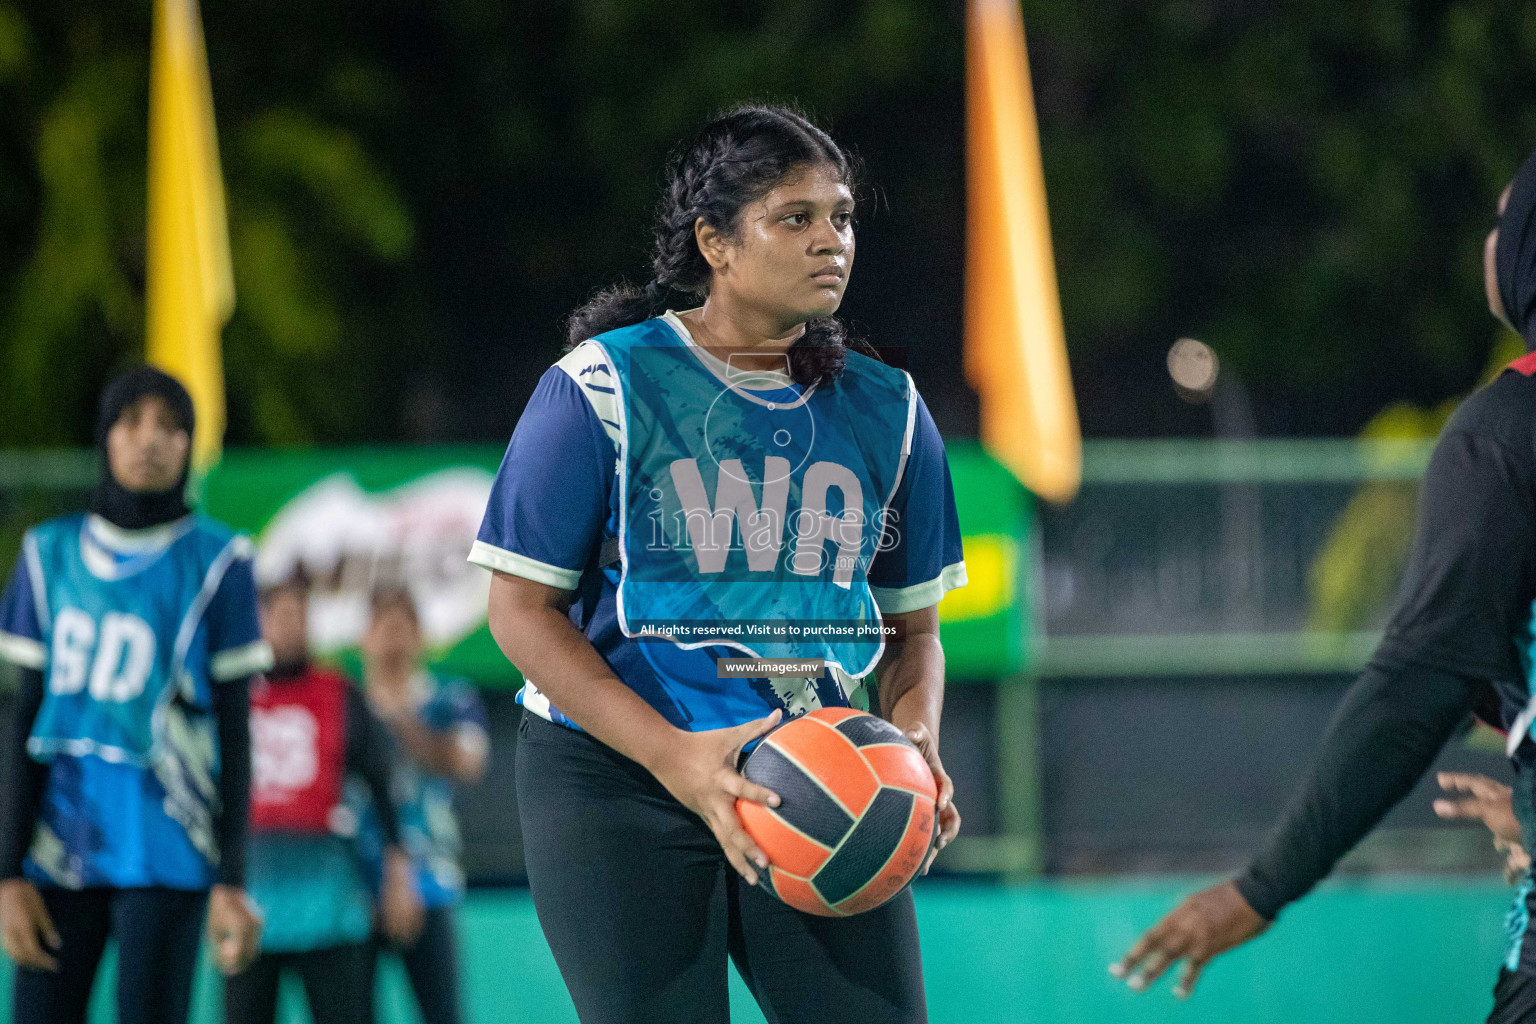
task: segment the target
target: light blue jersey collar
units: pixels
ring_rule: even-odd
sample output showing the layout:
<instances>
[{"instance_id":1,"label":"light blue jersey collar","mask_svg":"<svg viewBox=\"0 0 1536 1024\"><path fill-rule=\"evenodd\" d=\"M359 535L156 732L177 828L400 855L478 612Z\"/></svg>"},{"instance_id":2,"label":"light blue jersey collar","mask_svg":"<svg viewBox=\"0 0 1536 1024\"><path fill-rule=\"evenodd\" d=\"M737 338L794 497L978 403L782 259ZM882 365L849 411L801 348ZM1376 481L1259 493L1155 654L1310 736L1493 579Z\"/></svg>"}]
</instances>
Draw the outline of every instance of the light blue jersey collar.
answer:
<instances>
[{"instance_id":1,"label":"light blue jersey collar","mask_svg":"<svg viewBox=\"0 0 1536 1024\"><path fill-rule=\"evenodd\" d=\"M788 355L784 356L784 370L743 369L720 359L703 346L697 343L679 313L668 309L660 318L668 324L707 369L733 390L742 389L753 391L792 388L794 383L788 368ZM683 313L697 312L701 307Z\"/></svg>"},{"instance_id":2,"label":"light blue jersey collar","mask_svg":"<svg viewBox=\"0 0 1536 1024\"><path fill-rule=\"evenodd\" d=\"M194 527L194 516L189 514L171 522L140 530L122 529L94 513L86 516L81 527L81 556L88 570L99 579L108 580L123 579L148 567L172 544Z\"/></svg>"}]
</instances>

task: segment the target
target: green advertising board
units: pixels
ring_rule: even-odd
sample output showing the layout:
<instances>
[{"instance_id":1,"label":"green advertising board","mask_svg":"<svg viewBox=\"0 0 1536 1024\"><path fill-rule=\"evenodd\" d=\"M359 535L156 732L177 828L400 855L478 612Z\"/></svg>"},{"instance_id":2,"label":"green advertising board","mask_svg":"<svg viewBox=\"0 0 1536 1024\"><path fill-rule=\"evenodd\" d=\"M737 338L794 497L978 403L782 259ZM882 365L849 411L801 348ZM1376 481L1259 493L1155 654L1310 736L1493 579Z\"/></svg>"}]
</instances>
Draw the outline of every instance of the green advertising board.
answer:
<instances>
[{"instance_id":1,"label":"green advertising board","mask_svg":"<svg viewBox=\"0 0 1536 1024\"><path fill-rule=\"evenodd\" d=\"M253 536L259 544L258 572L276 572L301 561L315 580L316 642L320 649L345 658L363 625L367 591L377 579L398 576L412 581L438 668L492 686L516 686L519 677L492 640L484 619L488 573L465 562L503 449L495 446L230 450L204 484L203 499L207 513ZM1028 494L973 441L947 442L964 542L969 584L947 596L939 608L949 675L954 680L991 680L1022 671L1030 654L1033 510Z\"/></svg>"},{"instance_id":2,"label":"green advertising board","mask_svg":"<svg viewBox=\"0 0 1536 1024\"><path fill-rule=\"evenodd\" d=\"M1032 496L976 442L950 440L946 442L964 547L968 585L947 594L939 607L948 678L952 680L990 681L1025 671L1036 651L1034 586L1036 521Z\"/></svg>"}]
</instances>

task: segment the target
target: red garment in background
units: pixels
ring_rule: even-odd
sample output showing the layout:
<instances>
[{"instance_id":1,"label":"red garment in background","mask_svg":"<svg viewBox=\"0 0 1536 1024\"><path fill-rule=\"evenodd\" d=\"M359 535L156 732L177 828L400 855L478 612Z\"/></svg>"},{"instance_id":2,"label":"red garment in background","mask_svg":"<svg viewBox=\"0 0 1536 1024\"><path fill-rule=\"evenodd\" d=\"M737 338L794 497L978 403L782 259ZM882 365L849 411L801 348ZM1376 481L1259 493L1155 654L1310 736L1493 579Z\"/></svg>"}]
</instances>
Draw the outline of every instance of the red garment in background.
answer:
<instances>
[{"instance_id":1,"label":"red garment in background","mask_svg":"<svg viewBox=\"0 0 1536 1024\"><path fill-rule=\"evenodd\" d=\"M331 814L341 800L345 763L347 679L337 673L312 666L301 675L263 682L253 689L251 700L251 745L252 753L251 826L254 830L317 833L331 832Z\"/></svg>"}]
</instances>

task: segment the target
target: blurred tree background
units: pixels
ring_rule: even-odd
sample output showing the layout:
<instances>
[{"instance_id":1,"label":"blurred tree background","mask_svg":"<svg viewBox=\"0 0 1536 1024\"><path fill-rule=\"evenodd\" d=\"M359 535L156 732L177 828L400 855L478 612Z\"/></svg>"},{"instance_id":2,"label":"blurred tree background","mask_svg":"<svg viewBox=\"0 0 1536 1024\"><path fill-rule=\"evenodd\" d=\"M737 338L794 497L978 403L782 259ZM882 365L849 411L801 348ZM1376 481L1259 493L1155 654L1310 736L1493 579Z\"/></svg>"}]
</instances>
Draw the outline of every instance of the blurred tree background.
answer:
<instances>
[{"instance_id":1,"label":"blurred tree background","mask_svg":"<svg viewBox=\"0 0 1536 1024\"><path fill-rule=\"evenodd\" d=\"M963 243L963 4L957 0L718 2L687 0L370 1L203 0L228 196L239 305L225 337L232 444L505 439L536 379L559 352L561 317L603 283L645 275L649 217L665 156L718 109L742 100L796 101L859 150L867 165L858 265L845 311L877 343L902 346L943 430L973 433L975 405L958 371ZM1210 412L1175 398L1162 359L1176 336L1199 336L1249 385L1261 434L1353 433L1394 400L1431 405L1473 386L1498 335L1484 307L1479 255L1497 194L1536 139L1536 7L1512 2L1296 2L1028 0L1024 3L1068 336L1086 433L1108 437L1210 433ZM113 371L142 354L145 151L150 3L144 0L0 3L0 435L8 446L88 443L95 393Z\"/></svg>"}]
</instances>

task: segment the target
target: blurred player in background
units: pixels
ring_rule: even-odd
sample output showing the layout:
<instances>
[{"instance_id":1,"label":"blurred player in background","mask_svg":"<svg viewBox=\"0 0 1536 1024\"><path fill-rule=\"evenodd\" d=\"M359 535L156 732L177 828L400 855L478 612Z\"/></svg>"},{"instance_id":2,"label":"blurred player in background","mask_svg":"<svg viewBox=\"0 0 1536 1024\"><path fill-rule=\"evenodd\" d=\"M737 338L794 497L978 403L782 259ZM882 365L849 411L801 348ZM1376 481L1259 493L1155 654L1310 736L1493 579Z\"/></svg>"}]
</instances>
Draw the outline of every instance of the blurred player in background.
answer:
<instances>
[{"instance_id":1,"label":"blurred player in background","mask_svg":"<svg viewBox=\"0 0 1536 1024\"><path fill-rule=\"evenodd\" d=\"M460 835L452 804L454 785L478 782L485 770L490 750L486 712L475 690L463 680L440 680L421 666L424 647L417 605L404 585L376 588L371 596L369 624L362 639L365 691L369 706L393 736L400 754L392 787L402 842L413 863L424 908L423 930L414 942L401 945L384 933L377 944L391 947L401 958L425 1024L457 1024L461 1021L460 962L454 908L463 899L465 879L459 861ZM364 810L362 833L370 854L378 850L378 820L370 805ZM378 859L370 855L374 875L379 875Z\"/></svg>"},{"instance_id":2,"label":"blurred player in background","mask_svg":"<svg viewBox=\"0 0 1536 1024\"><path fill-rule=\"evenodd\" d=\"M307 628L309 581L301 567L261 588L261 626L276 660L267 680L253 692L251 706L252 753L250 891L266 920L259 956L246 970L225 979L226 1024L274 1024L281 973L289 969L301 978L315 1024L371 1024L374 900L357 847L357 820L342 802L347 776L355 776L374 798L384 851L378 913L383 930L398 942L409 943L421 929L421 907L410 859L400 844L398 819L389 797L394 752L387 732L368 710L361 692L340 674L311 663Z\"/></svg>"},{"instance_id":3,"label":"blurred player in background","mask_svg":"<svg viewBox=\"0 0 1536 1024\"><path fill-rule=\"evenodd\" d=\"M1534 350L1461 405L1441 435L1423 481L1415 544L1393 617L1370 665L1344 698L1308 776L1300 786L1267 844L1237 878L1191 896L1147 933L1111 971L1140 990L1180 959L1188 961L1176 991L1186 996L1211 958L1261 933L1285 906L1306 894L1414 785L1472 712L1507 732L1507 749L1516 772L1511 819L1498 814L1499 794L1452 776L1441 781L1450 789L1467 794L1438 809L1485 820L1504 847L1521 846L1518 863L1536 831L1531 795L1536 781L1536 742L1529 733L1536 714L1536 674L1531 656L1536 596L1536 356ZM1484 277L1491 311L1536 349L1536 156L1533 152L1500 198L1498 222L1484 249ZM1511 915L1511 944L1499 974L1490 1024L1536 1021L1536 938L1531 937L1533 886L1527 859ZM1525 844L1510 832L1515 821L1523 828Z\"/></svg>"},{"instance_id":4,"label":"blurred player in background","mask_svg":"<svg viewBox=\"0 0 1536 1024\"><path fill-rule=\"evenodd\" d=\"M940 846L954 837L960 822L937 750L945 678L936 604L966 577L944 445L909 377L847 334L835 318L855 255L850 160L833 140L803 117L779 108L743 108L714 121L672 164L658 216L651 284L606 290L571 317L568 354L546 372L512 435L470 560L493 570L488 622L502 649L526 677L516 776L529 879L539 919L583 1024L720 1022L729 1018L726 957L732 958L769 1020L789 1024L926 1021L916 919L910 891L865 914L835 919L802 915L755 886L768 860L740 828L735 799L771 804L777 797L737 773L738 754L786 715L862 701L904 730L926 755L939 787ZM904 627L904 642L843 649L827 642L825 674L778 688L764 678L718 678L716 659L742 653L727 646L638 641L621 623L679 617L680 602L706 595L694 620L702 629L757 618L803 622L878 618ZM674 522L683 508L663 505L663 494L688 495L695 532L655 541L644 506ZM822 560L835 522L854 534L834 538L861 558ZM815 506L831 493L845 503L842 517ZM704 303L675 314L669 295ZM765 436L731 424L767 420ZM874 511L892 513L889 539ZM707 436L709 452L687 448ZM701 479L716 480L713 501Z\"/></svg>"},{"instance_id":5,"label":"blurred player in background","mask_svg":"<svg viewBox=\"0 0 1536 1024\"><path fill-rule=\"evenodd\" d=\"M5 951L17 965L13 1019L20 1024L81 1024L107 939L117 939L117 1021L178 1024L186 1020L205 907L216 960L226 972L243 966L254 953L260 924L243 891L249 776L248 691L252 675L268 667L271 653L259 634L249 540L191 511L184 502L194 417L191 399L177 380L144 366L113 380L102 395L96 432L102 470L87 513L56 518L27 532L17 567L0 603L0 653L22 669L12 735L5 749L9 793L0 833L0 918Z\"/></svg>"}]
</instances>

